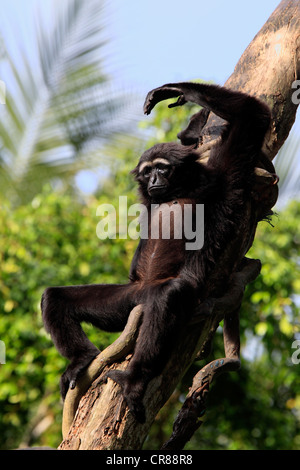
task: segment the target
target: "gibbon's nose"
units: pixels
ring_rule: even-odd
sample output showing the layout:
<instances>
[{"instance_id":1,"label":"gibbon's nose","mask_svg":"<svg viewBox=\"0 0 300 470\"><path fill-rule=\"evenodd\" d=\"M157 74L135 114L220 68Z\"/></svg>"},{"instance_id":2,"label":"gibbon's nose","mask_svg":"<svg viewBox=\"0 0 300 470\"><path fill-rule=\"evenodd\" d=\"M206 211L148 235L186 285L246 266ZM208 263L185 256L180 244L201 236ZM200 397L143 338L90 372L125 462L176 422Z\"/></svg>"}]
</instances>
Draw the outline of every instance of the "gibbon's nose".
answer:
<instances>
[{"instance_id":1,"label":"gibbon's nose","mask_svg":"<svg viewBox=\"0 0 300 470\"><path fill-rule=\"evenodd\" d=\"M150 178L150 181L149 181L151 185L155 184L157 180L157 173L155 172L153 172Z\"/></svg>"}]
</instances>

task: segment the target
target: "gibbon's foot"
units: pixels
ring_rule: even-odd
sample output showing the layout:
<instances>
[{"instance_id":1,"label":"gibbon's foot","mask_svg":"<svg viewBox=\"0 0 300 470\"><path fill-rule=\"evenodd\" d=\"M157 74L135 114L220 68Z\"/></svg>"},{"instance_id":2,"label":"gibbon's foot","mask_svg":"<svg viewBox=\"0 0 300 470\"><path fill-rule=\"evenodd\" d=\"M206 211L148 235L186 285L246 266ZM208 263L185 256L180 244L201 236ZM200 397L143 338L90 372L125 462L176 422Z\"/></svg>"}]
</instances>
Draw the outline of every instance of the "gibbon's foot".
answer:
<instances>
[{"instance_id":1,"label":"gibbon's foot","mask_svg":"<svg viewBox=\"0 0 300 470\"><path fill-rule=\"evenodd\" d=\"M100 352L95 346L95 349L88 351L84 353L80 356L72 361L62 375L60 381L60 389L63 400L64 400L66 395L69 388L74 389L76 385L78 378L87 367L92 361Z\"/></svg>"},{"instance_id":2,"label":"gibbon's foot","mask_svg":"<svg viewBox=\"0 0 300 470\"><path fill-rule=\"evenodd\" d=\"M200 137L198 136L195 137L194 132L184 131L181 132L177 134L178 139L180 139L182 144L187 146L194 145L196 149L197 148L200 142Z\"/></svg>"},{"instance_id":3,"label":"gibbon's foot","mask_svg":"<svg viewBox=\"0 0 300 470\"><path fill-rule=\"evenodd\" d=\"M106 378L110 378L121 386L123 396L126 401L128 407L130 411L138 422L142 424L145 423L146 419L145 408L142 402L143 395L143 391L144 387L142 382L135 381L131 381L130 374L126 371L112 370L107 373Z\"/></svg>"}]
</instances>

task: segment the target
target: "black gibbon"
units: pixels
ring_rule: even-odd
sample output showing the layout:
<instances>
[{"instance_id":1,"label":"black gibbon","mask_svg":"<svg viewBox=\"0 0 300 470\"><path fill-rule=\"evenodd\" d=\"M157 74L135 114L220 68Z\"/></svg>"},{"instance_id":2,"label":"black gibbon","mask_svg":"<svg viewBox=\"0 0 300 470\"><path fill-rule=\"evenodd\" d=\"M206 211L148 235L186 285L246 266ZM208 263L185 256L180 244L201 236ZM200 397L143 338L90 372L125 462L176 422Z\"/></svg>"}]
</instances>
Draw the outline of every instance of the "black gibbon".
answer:
<instances>
[{"instance_id":1,"label":"black gibbon","mask_svg":"<svg viewBox=\"0 0 300 470\"><path fill-rule=\"evenodd\" d=\"M253 186L255 168L261 155L263 141L270 124L270 111L267 105L252 96L213 85L192 83L176 83L162 86L148 93L144 107L145 114L149 114L156 103L167 98L178 97L178 101L169 107L178 106L190 101L201 105L205 111L198 114L190 126L188 134L183 132L181 136L185 144L194 143L207 116L207 111L211 111L228 122L219 141L212 150L208 163L204 165L197 161L199 155L192 145L183 145L175 143L158 144L144 153L133 172L138 183L142 203L148 208L153 204L169 206L179 204L184 215L184 205L204 204L204 244L199 250L186 250L184 233L181 239L170 235L170 239L150 238L141 239L133 259L129 275L129 282L124 285L87 285L46 288L42 298L42 311L45 328L50 334L59 352L71 361L61 379L61 392L64 397L69 387L74 388L78 375L100 352L87 338L81 327L81 322L88 322L101 329L112 332L123 330L133 306L143 304L143 317L133 355L125 371L113 370L107 376L119 383L129 408L139 422L145 422L145 412L142 400L149 381L161 373L179 336L183 326L188 322L198 302L205 299L205 282L209 274L216 265L222 252L239 227L244 216L245 204Z\"/></svg>"}]
</instances>

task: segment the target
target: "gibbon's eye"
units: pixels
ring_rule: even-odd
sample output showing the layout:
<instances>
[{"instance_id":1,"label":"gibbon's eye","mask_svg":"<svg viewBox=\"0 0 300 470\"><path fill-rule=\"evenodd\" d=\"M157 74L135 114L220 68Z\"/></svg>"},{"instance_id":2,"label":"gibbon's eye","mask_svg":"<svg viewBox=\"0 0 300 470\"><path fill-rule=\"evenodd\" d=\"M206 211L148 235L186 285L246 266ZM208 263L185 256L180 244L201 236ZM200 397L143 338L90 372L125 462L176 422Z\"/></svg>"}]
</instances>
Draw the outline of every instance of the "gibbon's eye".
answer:
<instances>
[{"instance_id":1,"label":"gibbon's eye","mask_svg":"<svg viewBox=\"0 0 300 470\"><path fill-rule=\"evenodd\" d=\"M145 166L144 165L140 171L140 174L142 177L149 178L152 170L152 166L148 165Z\"/></svg>"},{"instance_id":2,"label":"gibbon's eye","mask_svg":"<svg viewBox=\"0 0 300 470\"><path fill-rule=\"evenodd\" d=\"M167 176L168 175L170 171L171 165L158 164L157 166L156 164L156 168L159 173L165 176Z\"/></svg>"}]
</instances>

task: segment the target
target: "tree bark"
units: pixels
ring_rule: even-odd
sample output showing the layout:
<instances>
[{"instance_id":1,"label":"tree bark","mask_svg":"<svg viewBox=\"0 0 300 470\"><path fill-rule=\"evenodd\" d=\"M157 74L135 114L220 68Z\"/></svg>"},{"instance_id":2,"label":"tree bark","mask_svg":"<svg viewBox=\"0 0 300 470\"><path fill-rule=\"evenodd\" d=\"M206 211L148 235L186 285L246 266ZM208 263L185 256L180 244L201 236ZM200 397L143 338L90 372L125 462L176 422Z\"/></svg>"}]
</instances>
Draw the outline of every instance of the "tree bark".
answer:
<instances>
[{"instance_id":1,"label":"tree bark","mask_svg":"<svg viewBox=\"0 0 300 470\"><path fill-rule=\"evenodd\" d=\"M208 280L207 290L211 298L221 298L219 305L223 306L223 311L220 315L220 308L213 308L210 313L195 324L187 326L177 347L161 375L150 382L144 400L147 416L146 424L139 424L129 412L121 394L120 387L110 379L105 384L103 377L109 368L125 369L130 359L130 354L120 362L105 366L100 376L93 383L81 400L74 420L69 432L65 430L64 439L59 448L63 449L134 450L141 449L150 427L157 413L169 397L199 351L204 351L213 336L222 316L230 308L234 309L240 300L243 287L241 287L233 305L226 304L226 291L224 287L224 278L228 279L231 274L227 268L227 259L234 257L236 261L234 271L238 271L243 257L252 244L257 224L257 208L250 200L244 222L236 236L224 252L220 265ZM265 142L265 153L271 161L287 137L295 119L297 107L292 101L293 88L291 83L300 78L300 0L283 0L245 51L225 85L230 88L258 96L270 106L273 116L273 122ZM220 134L223 122L218 118L211 114L205 128L204 145L212 143ZM276 195L275 187L271 185L266 193L268 198L267 204L272 208ZM258 184L265 184L262 176L258 176ZM71 394L77 390L68 392L67 397Z\"/></svg>"}]
</instances>

